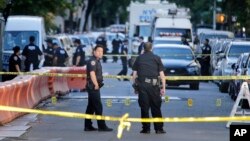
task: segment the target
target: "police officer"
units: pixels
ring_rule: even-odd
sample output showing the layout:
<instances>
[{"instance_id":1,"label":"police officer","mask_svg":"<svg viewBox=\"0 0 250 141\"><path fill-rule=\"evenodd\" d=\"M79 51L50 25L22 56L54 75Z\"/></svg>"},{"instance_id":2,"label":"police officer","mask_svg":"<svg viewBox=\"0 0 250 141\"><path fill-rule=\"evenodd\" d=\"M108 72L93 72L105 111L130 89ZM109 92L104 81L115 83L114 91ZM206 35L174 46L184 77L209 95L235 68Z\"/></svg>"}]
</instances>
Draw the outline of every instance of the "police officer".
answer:
<instances>
[{"instance_id":1,"label":"police officer","mask_svg":"<svg viewBox=\"0 0 250 141\"><path fill-rule=\"evenodd\" d=\"M53 62L53 66L64 67L65 67L65 62L68 61L68 57L69 58L67 53L63 48L59 47L57 43L54 43L53 45L54 53Z\"/></svg>"},{"instance_id":2,"label":"police officer","mask_svg":"<svg viewBox=\"0 0 250 141\"><path fill-rule=\"evenodd\" d=\"M211 46L209 44L209 39L205 39L204 46L202 47L202 51L201 66L201 75L206 76L210 75L209 74L210 66L210 60L211 50Z\"/></svg>"},{"instance_id":3,"label":"police officer","mask_svg":"<svg viewBox=\"0 0 250 141\"><path fill-rule=\"evenodd\" d=\"M122 44L122 42L119 38L118 34L116 34L116 38L112 40L112 48L113 46L112 54L116 54L117 55L119 52L120 47ZM116 56L113 56L113 63L116 63L118 59L118 57Z\"/></svg>"},{"instance_id":4,"label":"police officer","mask_svg":"<svg viewBox=\"0 0 250 141\"><path fill-rule=\"evenodd\" d=\"M46 42L47 40L47 47L44 51L44 53L43 53L45 57L44 66L48 66L49 67L53 65L53 53L54 55L53 43L51 39L47 39Z\"/></svg>"},{"instance_id":5,"label":"police officer","mask_svg":"<svg viewBox=\"0 0 250 141\"><path fill-rule=\"evenodd\" d=\"M96 46L93 53L94 55L87 63L87 85L88 99L88 103L86 111L86 114L89 114L102 115L103 109L100 96L100 89L103 85L102 67L101 64L100 59L102 58L103 54L103 47L100 45L96 45ZM111 131L114 130L108 127L107 126L104 120L99 120L97 121L98 125L98 131ZM97 128L93 127L90 119L85 119L85 126L84 131L93 131L97 130Z\"/></svg>"},{"instance_id":6,"label":"police officer","mask_svg":"<svg viewBox=\"0 0 250 141\"><path fill-rule=\"evenodd\" d=\"M139 40L140 44L138 48L138 55L142 54L144 50L144 44L145 46L144 39L141 35L139 38Z\"/></svg>"},{"instance_id":7,"label":"police officer","mask_svg":"<svg viewBox=\"0 0 250 141\"><path fill-rule=\"evenodd\" d=\"M128 67L127 55L128 51L128 41L129 40L125 39L123 45L121 47L121 53L119 54L123 55L119 58L121 58L122 66L122 70L117 74L120 75L127 75ZM128 81L128 79L124 79L124 81ZM120 80L119 78L118 80Z\"/></svg>"},{"instance_id":8,"label":"police officer","mask_svg":"<svg viewBox=\"0 0 250 141\"><path fill-rule=\"evenodd\" d=\"M86 64L85 57L85 49L84 51L85 46L83 45L81 45L81 43L80 39L76 39L74 42L74 45L77 47L75 52L73 56L73 65L76 66L84 66Z\"/></svg>"},{"instance_id":9,"label":"police officer","mask_svg":"<svg viewBox=\"0 0 250 141\"><path fill-rule=\"evenodd\" d=\"M182 44L185 45L190 46L186 38L186 35L182 35L181 38Z\"/></svg>"},{"instance_id":10,"label":"police officer","mask_svg":"<svg viewBox=\"0 0 250 141\"><path fill-rule=\"evenodd\" d=\"M106 55L108 50L107 46L107 42L105 36L105 34L103 34L99 36L96 41L96 44L102 45L103 47L103 49L104 55ZM107 61L107 57L105 57L107 56L103 56L103 62L106 63Z\"/></svg>"},{"instance_id":11,"label":"police officer","mask_svg":"<svg viewBox=\"0 0 250 141\"><path fill-rule=\"evenodd\" d=\"M21 60L19 56L20 54L20 48L19 46L15 46L13 49L14 52L9 59L9 72L21 72ZM13 79L18 75L9 75L8 78L9 80Z\"/></svg>"},{"instance_id":12,"label":"police officer","mask_svg":"<svg viewBox=\"0 0 250 141\"><path fill-rule=\"evenodd\" d=\"M28 72L26 71L31 71L30 67L32 63L33 65L33 70L38 69L39 64L39 60L42 55L42 53L38 46L34 44L35 41L35 37L34 36L30 36L29 41L31 42L27 45L26 45L22 53L22 54L25 58L25 71Z\"/></svg>"},{"instance_id":13,"label":"police officer","mask_svg":"<svg viewBox=\"0 0 250 141\"><path fill-rule=\"evenodd\" d=\"M145 42L144 52L142 55L138 56L133 66L133 79L134 83L137 83L138 87L139 100L138 100L140 108L141 108L141 118L149 118L149 109L151 109L152 117L157 118L162 118L161 108L161 104L162 100L161 98L165 93L165 81L164 68L160 58L151 52L152 48L152 44L148 42L146 44ZM158 122L154 124L155 133L160 134L166 133L163 129L163 123L161 122ZM144 133L146 134L150 133L150 123L142 123L142 129L140 133ZM160 86L160 81L162 84L161 88ZM158 79L159 77L160 75L160 80Z\"/></svg>"}]
</instances>

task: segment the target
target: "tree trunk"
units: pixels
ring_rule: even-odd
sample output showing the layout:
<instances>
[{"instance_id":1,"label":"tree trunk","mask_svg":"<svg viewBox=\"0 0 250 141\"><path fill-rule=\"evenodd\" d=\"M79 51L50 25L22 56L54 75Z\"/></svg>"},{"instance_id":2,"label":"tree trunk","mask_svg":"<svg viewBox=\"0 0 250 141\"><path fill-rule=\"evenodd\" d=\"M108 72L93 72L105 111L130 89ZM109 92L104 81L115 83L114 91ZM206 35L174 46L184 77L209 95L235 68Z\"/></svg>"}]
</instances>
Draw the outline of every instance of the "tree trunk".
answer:
<instances>
[{"instance_id":1,"label":"tree trunk","mask_svg":"<svg viewBox=\"0 0 250 141\"><path fill-rule=\"evenodd\" d=\"M90 15L93 8L96 2L96 0L88 0L88 3L85 16L85 20L84 24L83 29L82 31L86 31L86 29L88 21L89 15Z\"/></svg>"}]
</instances>

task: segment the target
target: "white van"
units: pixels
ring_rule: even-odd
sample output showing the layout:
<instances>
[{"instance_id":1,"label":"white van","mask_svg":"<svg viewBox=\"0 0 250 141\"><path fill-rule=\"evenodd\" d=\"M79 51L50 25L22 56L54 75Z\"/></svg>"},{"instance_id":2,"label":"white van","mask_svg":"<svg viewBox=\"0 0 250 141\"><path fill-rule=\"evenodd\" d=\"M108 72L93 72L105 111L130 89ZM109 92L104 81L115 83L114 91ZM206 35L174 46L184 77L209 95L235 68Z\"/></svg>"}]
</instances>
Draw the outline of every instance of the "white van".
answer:
<instances>
[{"instance_id":1,"label":"white van","mask_svg":"<svg viewBox=\"0 0 250 141\"><path fill-rule=\"evenodd\" d=\"M22 53L22 51L27 44L29 44L29 37L34 35L35 39L35 44L39 47L41 51L43 51L43 47L42 46L44 42L46 34L45 33L44 21L43 17L33 16L9 16L6 24L4 36L3 55L3 69L8 70L9 61L9 58L13 52L12 48L15 46L20 46L21 50ZM41 60L41 64L43 61L45 60ZM42 64L38 65L41 67Z\"/></svg>"},{"instance_id":2,"label":"white van","mask_svg":"<svg viewBox=\"0 0 250 141\"><path fill-rule=\"evenodd\" d=\"M169 38L167 39L176 38L174 39L178 38L181 39L181 36L185 36L191 47L193 45L192 40L193 42L193 38L192 25L190 21L190 16L188 15L188 11L190 10L182 9L175 9L161 10L162 9L158 10L156 15L152 23L152 25L151 36L153 40L158 37L159 38Z\"/></svg>"}]
</instances>

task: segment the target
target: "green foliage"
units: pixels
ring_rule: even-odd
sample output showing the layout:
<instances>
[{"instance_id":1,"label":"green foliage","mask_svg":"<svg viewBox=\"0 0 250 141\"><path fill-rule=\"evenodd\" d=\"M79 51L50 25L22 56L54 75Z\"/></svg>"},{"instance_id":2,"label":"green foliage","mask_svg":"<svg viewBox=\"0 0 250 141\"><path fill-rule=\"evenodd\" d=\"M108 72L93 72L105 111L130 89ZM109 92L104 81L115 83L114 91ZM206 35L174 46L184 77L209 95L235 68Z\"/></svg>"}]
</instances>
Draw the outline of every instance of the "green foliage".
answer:
<instances>
[{"instance_id":1,"label":"green foliage","mask_svg":"<svg viewBox=\"0 0 250 141\"><path fill-rule=\"evenodd\" d=\"M72 9L73 7L71 3L66 0L14 0L11 12L11 15L29 15L40 16L44 17L45 21L46 28L47 30L54 27L52 21L55 15L59 15L63 16L65 15L64 11L67 9ZM5 3L5 0L0 0L0 3L2 9L2 3ZM79 0L76 1L79 2Z\"/></svg>"}]
</instances>

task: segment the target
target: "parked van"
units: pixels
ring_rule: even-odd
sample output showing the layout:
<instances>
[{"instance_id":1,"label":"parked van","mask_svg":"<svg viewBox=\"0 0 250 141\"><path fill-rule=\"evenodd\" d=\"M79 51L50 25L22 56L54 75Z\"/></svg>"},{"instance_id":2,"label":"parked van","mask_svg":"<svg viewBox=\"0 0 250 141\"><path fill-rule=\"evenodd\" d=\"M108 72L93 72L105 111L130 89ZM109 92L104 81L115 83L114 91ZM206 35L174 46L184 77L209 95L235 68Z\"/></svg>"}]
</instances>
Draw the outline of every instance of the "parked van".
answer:
<instances>
[{"instance_id":1,"label":"parked van","mask_svg":"<svg viewBox=\"0 0 250 141\"><path fill-rule=\"evenodd\" d=\"M13 52L12 49L15 46L20 46L21 50L21 52L28 43L29 45L29 37L34 35L35 39L35 44L39 47L42 52L43 50L43 46L42 48L45 38L46 34L45 33L44 20L42 17L34 16L9 16L6 24L4 37L3 54L3 69L8 70L9 61L8 63L9 58ZM41 67L44 60L41 60L39 67Z\"/></svg>"},{"instance_id":2,"label":"parked van","mask_svg":"<svg viewBox=\"0 0 250 141\"><path fill-rule=\"evenodd\" d=\"M177 8L179 9L158 10L152 23L151 30L151 36L153 40L158 37L167 38L171 39L172 38L177 38L181 39L182 36L186 37L186 38L190 45L191 46L193 45L192 40L193 42L193 38L192 25L190 21L189 10L187 9L183 9Z\"/></svg>"}]
</instances>

